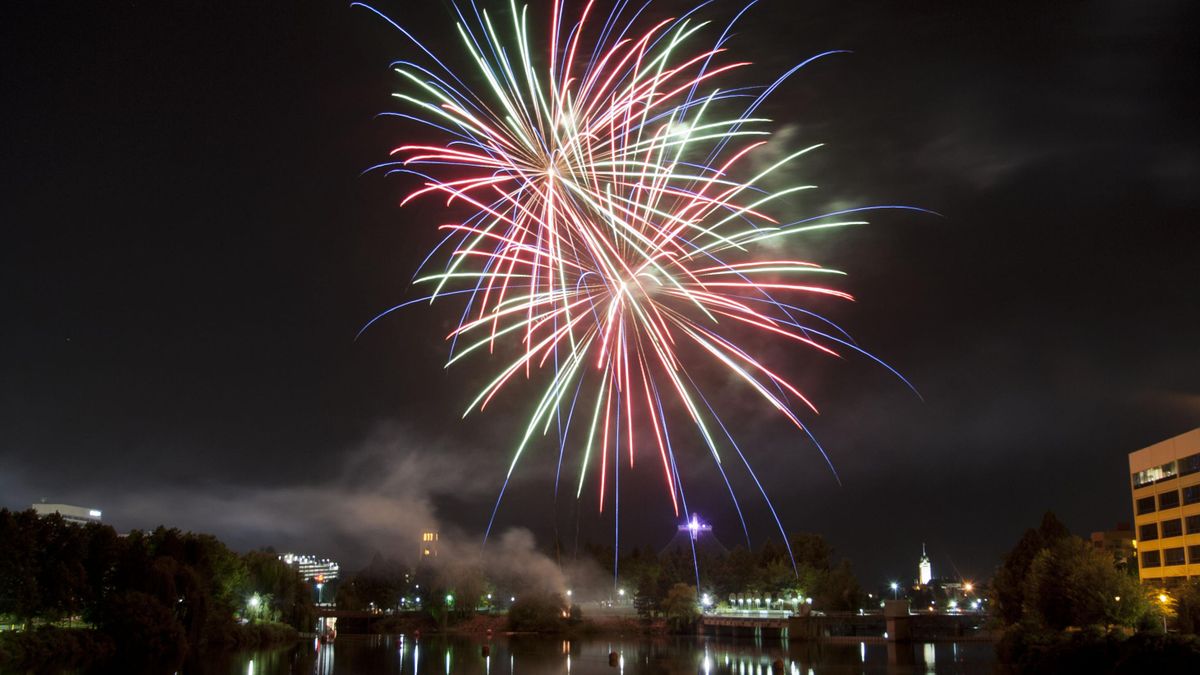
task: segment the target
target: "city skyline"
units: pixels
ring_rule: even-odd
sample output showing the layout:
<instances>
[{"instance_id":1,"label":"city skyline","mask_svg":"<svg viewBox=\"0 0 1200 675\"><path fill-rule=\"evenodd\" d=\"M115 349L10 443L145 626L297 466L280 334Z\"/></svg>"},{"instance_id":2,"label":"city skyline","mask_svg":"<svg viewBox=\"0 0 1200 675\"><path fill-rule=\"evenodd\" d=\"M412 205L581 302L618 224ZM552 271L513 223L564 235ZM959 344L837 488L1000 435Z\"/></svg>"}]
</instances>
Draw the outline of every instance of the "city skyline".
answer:
<instances>
[{"instance_id":1,"label":"city skyline","mask_svg":"<svg viewBox=\"0 0 1200 675\"><path fill-rule=\"evenodd\" d=\"M251 8L5 8L6 92L3 220L10 237L0 256L7 330L0 333L0 506L20 509L39 500L94 505L123 530L164 525L212 532L242 548L315 551L355 570L376 550L399 557L427 527L467 541L483 532L523 410L513 405L459 422L469 398L441 369L455 307L397 315L353 338L376 313L414 296L408 284L442 215L434 205L397 209L404 180L362 173L409 131L374 114L393 110L391 60L410 56L411 46L373 17L336 3L283 13L269 3ZM891 9L825 2L792 8L776 3L747 13L747 28L773 49L744 45L764 78L826 48L853 50L789 81L768 113L798 141L828 144L801 172L821 186L821 205L903 202L940 213L879 215L867 228L814 243L821 258L846 271L857 305L833 311L857 339L914 383L920 399L882 368L852 359L833 368L795 356L823 411L812 426L839 472L840 485L815 449L754 410L743 410L752 448L787 531L819 533L853 564L866 585L912 568L913 548L926 541L936 568L985 578L1026 528L1052 509L1080 536L1131 520L1127 454L1195 428L1200 420L1197 295L1198 138L1186 103L1196 87L1196 58L1182 46L1196 9L1169 3L1143 8L1043 8L1038 21L995 7ZM544 447L517 477L521 490L499 511L499 528L529 527L540 544L611 541L612 514L597 515L593 497L553 496L553 461ZM650 494L622 519L623 543L660 547L678 523L648 461L627 488ZM697 509L730 546L745 542L737 516L715 474L698 467L689 473ZM451 18L445 7L380 3L422 35L437 35ZM755 545L773 536L768 514L748 499L746 518Z\"/></svg>"}]
</instances>

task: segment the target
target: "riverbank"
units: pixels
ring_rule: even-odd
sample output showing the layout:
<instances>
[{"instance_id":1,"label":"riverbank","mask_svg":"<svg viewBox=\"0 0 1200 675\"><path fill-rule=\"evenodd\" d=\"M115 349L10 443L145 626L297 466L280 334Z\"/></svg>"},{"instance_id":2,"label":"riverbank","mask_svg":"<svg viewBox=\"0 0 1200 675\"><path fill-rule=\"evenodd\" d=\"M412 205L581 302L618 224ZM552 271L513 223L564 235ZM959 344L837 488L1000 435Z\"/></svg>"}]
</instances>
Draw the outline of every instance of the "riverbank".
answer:
<instances>
[{"instance_id":1,"label":"riverbank","mask_svg":"<svg viewBox=\"0 0 1200 675\"><path fill-rule=\"evenodd\" d=\"M512 630L507 616L480 614L456 622L441 624L429 616L411 615L385 617L371 624L369 632L343 630L339 622L339 632L346 634L404 634L476 636L508 634L541 633L552 635L583 636L645 636L666 635L668 631L665 621L659 620L646 621L636 617L619 616L586 617L579 620L563 622L559 628L549 631L536 631Z\"/></svg>"},{"instance_id":2,"label":"riverbank","mask_svg":"<svg viewBox=\"0 0 1200 675\"><path fill-rule=\"evenodd\" d=\"M1134 675L1145 673L1200 672L1200 636L1106 630L1100 627L1059 632L1030 631L1014 627L1006 631L997 643L996 651L999 662L1016 667L1024 675L1049 675L1063 673Z\"/></svg>"},{"instance_id":3,"label":"riverbank","mask_svg":"<svg viewBox=\"0 0 1200 675\"><path fill-rule=\"evenodd\" d=\"M118 664L137 662L145 656L182 663L185 658L205 654L280 647L296 643L300 633L286 624L264 622L255 624L233 625L213 634L204 644L191 648L184 642L178 645L155 645L132 639L119 640L104 632L93 628L63 628L52 626L42 626L30 631L7 631L0 634L0 670L26 671L32 670L89 668L109 663Z\"/></svg>"}]
</instances>

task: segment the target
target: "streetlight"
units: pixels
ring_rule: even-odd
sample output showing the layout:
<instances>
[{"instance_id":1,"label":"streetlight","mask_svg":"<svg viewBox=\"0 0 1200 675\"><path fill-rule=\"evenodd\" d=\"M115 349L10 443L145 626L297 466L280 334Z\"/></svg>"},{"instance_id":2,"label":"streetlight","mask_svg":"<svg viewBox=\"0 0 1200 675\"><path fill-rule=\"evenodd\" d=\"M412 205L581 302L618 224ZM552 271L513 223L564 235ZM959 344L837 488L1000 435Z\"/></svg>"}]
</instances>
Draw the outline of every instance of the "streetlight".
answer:
<instances>
[{"instance_id":1,"label":"streetlight","mask_svg":"<svg viewBox=\"0 0 1200 675\"><path fill-rule=\"evenodd\" d=\"M894 595L894 599L898 599L898 592L899 584L894 581L890 583L890 587Z\"/></svg>"},{"instance_id":2,"label":"streetlight","mask_svg":"<svg viewBox=\"0 0 1200 675\"><path fill-rule=\"evenodd\" d=\"M1158 599L1162 607L1162 618L1164 635L1167 631L1167 616L1169 596L1164 593L1159 593Z\"/></svg>"}]
</instances>

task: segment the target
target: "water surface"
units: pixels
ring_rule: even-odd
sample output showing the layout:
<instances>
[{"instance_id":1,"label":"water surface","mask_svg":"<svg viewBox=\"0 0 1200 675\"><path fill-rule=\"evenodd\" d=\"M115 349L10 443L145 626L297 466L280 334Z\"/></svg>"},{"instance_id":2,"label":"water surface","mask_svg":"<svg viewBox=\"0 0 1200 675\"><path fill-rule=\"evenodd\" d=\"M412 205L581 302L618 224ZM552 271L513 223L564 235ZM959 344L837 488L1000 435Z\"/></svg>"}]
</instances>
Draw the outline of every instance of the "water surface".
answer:
<instances>
[{"instance_id":1,"label":"water surface","mask_svg":"<svg viewBox=\"0 0 1200 675\"><path fill-rule=\"evenodd\" d=\"M332 645L306 641L289 648L227 655L184 666L184 675L281 675L299 673L318 675L620 675L673 674L772 675L772 664L781 659L787 675L914 674L980 674L997 672L993 645L987 642L943 643L919 643L906 645L806 643L774 639L757 641L702 638L587 638L567 640L542 636L481 637L447 636L341 636ZM610 653L616 652L616 666L610 666Z\"/></svg>"}]
</instances>

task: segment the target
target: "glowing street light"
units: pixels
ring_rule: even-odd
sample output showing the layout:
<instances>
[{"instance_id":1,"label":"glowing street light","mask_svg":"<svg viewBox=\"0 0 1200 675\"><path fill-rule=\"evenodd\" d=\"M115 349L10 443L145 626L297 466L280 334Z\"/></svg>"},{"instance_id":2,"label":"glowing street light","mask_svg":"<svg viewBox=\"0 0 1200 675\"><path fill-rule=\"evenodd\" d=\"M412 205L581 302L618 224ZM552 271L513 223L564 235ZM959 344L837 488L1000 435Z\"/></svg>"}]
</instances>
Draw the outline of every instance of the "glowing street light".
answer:
<instances>
[{"instance_id":1,"label":"glowing street light","mask_svg":"<svg viewBox=\"0 0 1200 675\"><path fill-rule=\"evenodd\" d=\"M894 599L898 599L898 592L899 584L894 581L890 583L890 587L894 595Z\"/></svg>"}]
</instances>

